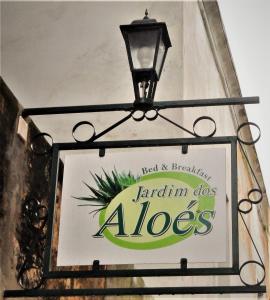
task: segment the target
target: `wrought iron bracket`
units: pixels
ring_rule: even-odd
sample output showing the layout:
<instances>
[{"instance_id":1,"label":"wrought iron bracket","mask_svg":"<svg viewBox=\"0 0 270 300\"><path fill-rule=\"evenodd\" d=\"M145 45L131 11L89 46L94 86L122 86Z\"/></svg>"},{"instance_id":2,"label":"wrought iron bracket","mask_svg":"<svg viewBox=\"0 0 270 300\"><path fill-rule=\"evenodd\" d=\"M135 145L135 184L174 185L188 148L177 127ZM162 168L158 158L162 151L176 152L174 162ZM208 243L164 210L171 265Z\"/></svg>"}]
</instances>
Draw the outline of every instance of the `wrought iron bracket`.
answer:
<instances>
[{"instance_id":1,"label":"wrought iron bracket","mask_svg":"<svg viewBox=\"0 0 270 300\"><path fill-rule=\"evenodd\" d=\"M191 294L217 294L240 293L266 293L266 287L261 285L265 277L265 266L243 216L251 211L253 207L262 201L263 195L257 179L246 154L244 146L254 145L259 139L261 134L253 141L245 141L241 136L241 130L246 126L254 126L259 129L257 125L251 122L241 124L237 131L237 136L227 137L214 137L217 127L214 119L208 116L202 116L194 121L192 130L190 130L161 114L161 110L176 108L185 108L215 106L252 104L259 103L259 97L245 97L241 98L231 98L183 100L154 102L151 106L137 106L131 103L81 106L61 107L33 108L24 109L22 113L23 118L35 115L108 112L119 111L124 111L129 114L97 134L93 124L88 121L81 121L74 126L72 132L75 141L70 143L55 143L49 133L41 133L32 139L32 151L38 155L52 155L51 180L51 192L49 201L48 210L36 200L30 201L28 197L25 203L25 224L30 227L33 233L42 235L42 247L36 247L38 254L30 255L21 248L24 260L18 262L18 282L25 290L10 290L4 291L4 297L8 298L15 297L30 297L34 298L41 297L110 295ZM59 165L59 151L66 150L98 149L100 158L104 156L107 148L180 146L183 154L187 154L190 145L202 145L203 144L231 144L231 187L232 239L232 265L228 268L189 268L185 258L180 259L180 268L170 269L144 269L122 270L105 270L101 268L99 260L93 261L92 270L84 271L50 271L54 207ZM204 275L238 275L244 286L174 287L128 288L89 289L70 289L62 290L40 288L46 279L99 277L172 276L200 276ZM191 138L171 139L136 140L114 141L97 141L99 138L130 119L139 122L145 119L152 121L160 118L192 136ZM257 186L248 192L247 199L237 200L237 142L248 164ZM239 214L259 258L260 262L252 260L239 265L238 224L238 216ZM261 267L264 272L263 278L253 285L245 282L242 278L241 273L245 266L252 263ZM51 149L42 153L35 152L35 140L45 137L51 139ZM197 132L196 128L201 120L208 120L214 124L213 131L201 137ZM76 131L80 126L86 124L91 127L93 132L87 141L80 141L76 136ZM39 278L29 284L27 273L32 268L38 269ZM43 238L45 227L47 231L46 245L44 247ZM38 227L42 232L38 233L35 224L43 224ZM243 204L251 206L247 209L242 208ZM260 197L253 199L256 192Z\"/></svg>"}]
</instances>

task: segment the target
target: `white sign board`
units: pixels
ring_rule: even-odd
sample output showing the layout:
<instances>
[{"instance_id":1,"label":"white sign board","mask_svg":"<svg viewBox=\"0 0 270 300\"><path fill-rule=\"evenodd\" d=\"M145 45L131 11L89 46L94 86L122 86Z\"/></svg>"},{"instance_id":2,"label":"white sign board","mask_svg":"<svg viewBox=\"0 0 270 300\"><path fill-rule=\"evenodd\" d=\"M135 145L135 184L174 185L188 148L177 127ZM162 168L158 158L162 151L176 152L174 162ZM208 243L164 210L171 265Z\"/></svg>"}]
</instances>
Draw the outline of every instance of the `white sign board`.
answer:
<instances>
[{"instance_id":1,"label":"white sign board","mask_svg":"<svg viewBox=\"0 0 270 300\"><path fill-rule=\"evenodd\" d=\"M78 265L92 265L94 260L99 260L101 264L177 263L183 258L187 258L188 262L226 262L227 248L226 183L226 160L226 152L224 148L208 149L189 149L188 154L183 154L176 148L151 151L144 149L128 151L106 152L105 157L99 157L97 152L89 154L73 154L65 156L57 265L61 266Z\"/></svg>"}]
</instances>

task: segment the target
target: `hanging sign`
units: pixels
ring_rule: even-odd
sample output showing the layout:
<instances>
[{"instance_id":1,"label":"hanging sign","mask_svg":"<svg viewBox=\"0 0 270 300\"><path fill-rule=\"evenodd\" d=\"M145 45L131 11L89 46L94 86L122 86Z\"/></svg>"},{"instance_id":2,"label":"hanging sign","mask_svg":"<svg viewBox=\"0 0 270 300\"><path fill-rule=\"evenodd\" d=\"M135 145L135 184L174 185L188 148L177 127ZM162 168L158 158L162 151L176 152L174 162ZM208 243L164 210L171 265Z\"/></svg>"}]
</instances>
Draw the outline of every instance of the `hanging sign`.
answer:
<instances>
[{"instance_id":1,"label":"hanging sign","mask_svg":"<svg viewBox=\"0 0 270 300\"><path fill-rule=\"evenodd\" d=\"M187 258L189 262L226 262L227 246L226 187L225 188L226 152L224 148L208 149L189 149L188 154L182 154L178 147L167 150L157 150L151 151L144 149L108 152L105 157L99 157L97 152L89 154L73 154L65 156L57 265L61 266L74 265L91 265L94 260L99 260L101 264L175 263L179 263L181 258Z\"/></svg>"}]
</instances>

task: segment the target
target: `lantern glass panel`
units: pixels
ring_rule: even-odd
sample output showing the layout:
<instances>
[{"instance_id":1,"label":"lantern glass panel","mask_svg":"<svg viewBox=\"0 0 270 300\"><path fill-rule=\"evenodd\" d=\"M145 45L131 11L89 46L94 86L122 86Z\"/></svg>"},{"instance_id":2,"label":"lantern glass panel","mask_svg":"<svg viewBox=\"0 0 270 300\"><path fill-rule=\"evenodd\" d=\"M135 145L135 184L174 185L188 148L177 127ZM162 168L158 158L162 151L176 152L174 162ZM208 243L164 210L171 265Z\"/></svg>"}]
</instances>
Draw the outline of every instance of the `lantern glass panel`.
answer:
<instances>
[{"instance_id":1,"label":"lantern glass panel","mask_svg":"<svg viewBox=\"0 0 270 300\"><path fill-rule=\"evenodd\" d=\"M134 69L146 69L153 68L154 59L157 41L158 39L159 30L155 30L151 29L153 30L142 30L134 32L129 32L128 35L131 54L133 66Z\"/></svg>"},{"instance_id":2,"label":"lantern glass panel","mask_svg":"<svg viewBox=\"0 0 270 300\"><path fill-rule=\"evenodd\" d=\"M162 65L164 58L166 50L164 43L161 37L159 46L158 51L156 65L155 69L156 69L158 77L160 77L162 69Z\"/></svg>"}]
</instances>

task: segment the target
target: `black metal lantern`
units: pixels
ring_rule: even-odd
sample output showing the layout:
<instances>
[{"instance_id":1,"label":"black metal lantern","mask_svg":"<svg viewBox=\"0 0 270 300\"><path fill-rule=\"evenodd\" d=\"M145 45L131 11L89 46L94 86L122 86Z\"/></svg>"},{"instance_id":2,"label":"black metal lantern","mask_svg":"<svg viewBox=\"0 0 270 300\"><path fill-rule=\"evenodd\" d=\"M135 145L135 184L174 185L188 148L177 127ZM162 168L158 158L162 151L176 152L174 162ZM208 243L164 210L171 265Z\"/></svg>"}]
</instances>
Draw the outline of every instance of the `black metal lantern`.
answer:
<instances>
[{"instance_id":1,"label":"black metal lantern","mask_svg":"<svg viewBox=\"0 0 270 300\"><path fill-rule=\"evenodd\" d=\"M140 20L135 20L129 25L119 25L124 38L126 46L130 68L132 74L135 96L135 102L134 104L143 106L152 105L154 98L157 82L160 77L167 52L168 48L171 47L171 43L166 24L162 22L158 22L154 19L149 19L147 9L144 18Z\"/></svg>"}]
</instances>

